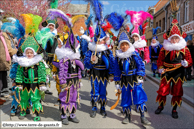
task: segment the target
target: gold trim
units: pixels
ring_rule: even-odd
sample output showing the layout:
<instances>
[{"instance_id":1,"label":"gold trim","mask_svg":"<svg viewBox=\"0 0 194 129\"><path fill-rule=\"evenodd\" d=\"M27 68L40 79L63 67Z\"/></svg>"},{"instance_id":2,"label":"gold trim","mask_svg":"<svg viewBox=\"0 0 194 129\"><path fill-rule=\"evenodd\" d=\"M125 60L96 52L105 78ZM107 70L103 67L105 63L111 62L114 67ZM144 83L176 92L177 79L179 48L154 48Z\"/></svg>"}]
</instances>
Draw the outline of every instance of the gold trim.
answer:
<instances>
[{"instance_id":1,"label":"gold trim","mask_svg":"<svg viewBox=\"0 0 194 129\"><path fill-rule=\"evenodd\" d=\"M171 77L167 82L167 79L165 75L162 79L161 77L161 80L165 78L165 79L168 84L171 80L176 84L179 80L180 79L183 84L185 80L186 81L185 75L183 78L183 81L179 76L176 81L175 81L173 77Z\"/></svg>"}]
</instances>

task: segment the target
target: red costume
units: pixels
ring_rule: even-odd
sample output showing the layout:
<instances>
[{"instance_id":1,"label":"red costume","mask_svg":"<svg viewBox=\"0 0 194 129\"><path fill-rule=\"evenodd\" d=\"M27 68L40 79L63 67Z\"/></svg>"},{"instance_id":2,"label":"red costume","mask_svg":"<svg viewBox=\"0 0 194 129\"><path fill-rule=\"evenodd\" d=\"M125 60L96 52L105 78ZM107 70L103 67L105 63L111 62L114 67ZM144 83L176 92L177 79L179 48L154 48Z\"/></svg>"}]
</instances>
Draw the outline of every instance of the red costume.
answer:
<instances>
[{"instance_id":1,"label":"red costume","mask_svg":"<svg viewBox=\"0 0 194 129\"><path fill-rule=\"evenodd\" d=\"M169 93L173 96L171 102L173 106L173 112L176 112L176 107L178 106L180 107L182 101L183 91L182 85L186 79L185 78L185 74L184 69L191 66L193 62L192 61L191 55L189 50L186 46L186 41L183 39L186 37L186 33L182 31L181 27L179 26L178 21L174 19L168 31L163 36L164 40L163 47L159 53L159 57L157 63L158 68L161 73L161 80L159 90L157 91L158 95L156 99L157 103L158 101L160 106L159 106L155 113L158 114L163 110L163 107L166 103L166 97ZM171 43L171 39L174 35L175 36L179 37L180 41L177 43ZM178 113L176 117L178 118Z\"/></svg>"}]
</instances>

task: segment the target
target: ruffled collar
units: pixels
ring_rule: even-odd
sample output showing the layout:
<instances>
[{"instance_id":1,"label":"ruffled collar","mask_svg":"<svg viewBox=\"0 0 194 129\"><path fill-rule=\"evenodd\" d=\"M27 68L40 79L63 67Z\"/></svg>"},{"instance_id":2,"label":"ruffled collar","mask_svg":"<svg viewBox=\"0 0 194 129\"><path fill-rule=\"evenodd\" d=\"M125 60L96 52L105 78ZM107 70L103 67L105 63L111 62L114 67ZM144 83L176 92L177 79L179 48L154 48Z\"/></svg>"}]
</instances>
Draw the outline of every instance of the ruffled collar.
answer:
<instances>
[{"instance_id":1,"label":"ruffled collar","mask_svg":"<svg viewBox=\"0 0 194 129\"><path fill-rule=\"evenodd\" d=\"M159 45L159 41L155 42L157 43L152 43L151 41L151 46L154 47L158 46Z\"/></svg>"},{"instance_id":2,"label":"ruffled collar","mask_svg":"<svg viewBox=\"0 0 194 129\"><path fill-rule=\"evenodd\" d=\"M19 56L15 55L13 57L13 62L17 62L20 66L25 67L33 66L34 65L41 61L43 59L42 55L37 55L30 59L29 59L25 56L17 57Z\"/></svg>"},{"instance_id":3,"label":"ruffled collar","mask_svg":"<svg viewBox=\"0 0 194 129\"><path fill-rule=\"evenodd\" d=\"M108 48L106 44L99 44L101 45L97 45L97 52L99 52L107 50ZM95 43L91 43L91 41L88 45L89 50L94 51L95 51L96 47L96 44Z\"/></svg>"},{"instance_id":4,"label":"ruffled collar","mask_svg":"<svg viewBox=\"0 0 194 129\"><path fill-rule=\"evenodd\" d=\"M137 41L132 45L136 48L142 48L147 46L147 44L145 40L140 40L138 41Z\"/></svg>"},{"instance_id":5,"label":"ruffled collar","mask_svg":"<svg viewBox=\"0 0 194 129\"><path fill-rule=\"evenodd\" d=\"M130 57L134 54L135 50L135 49L132 45L126 52L122 52L122 50L116 50L116 53L117 57L121 58L121 59Z\"/></svg>"},{"instance_id":6,"label":"ruffled collar","mask_svg":"<svg viewBox=\"0 0 194 129\"><path fill-rule=\"evenodd\" d=\"M68 58L72 60L75 59L80 59L80 53L76 50L78 52L75 53L69 48L62 47L60 48L57 47L55 51L55 55L56 54L58 59L60 60L64 58Z\"/></svg>"},{"instance_id":7,"label":"ruffled collar","mask_svg":"<svg viewBox=\"0 0 194 129\"><path fill-rule=\"evenodd\" d=\"M165 50L171 51L176 50L180 50L186 47L186 42L181 36L179 43L175 43L175 44L170 43L170 41L168 40L164 40L163 46Z\"/></svg>"}]
</instances>

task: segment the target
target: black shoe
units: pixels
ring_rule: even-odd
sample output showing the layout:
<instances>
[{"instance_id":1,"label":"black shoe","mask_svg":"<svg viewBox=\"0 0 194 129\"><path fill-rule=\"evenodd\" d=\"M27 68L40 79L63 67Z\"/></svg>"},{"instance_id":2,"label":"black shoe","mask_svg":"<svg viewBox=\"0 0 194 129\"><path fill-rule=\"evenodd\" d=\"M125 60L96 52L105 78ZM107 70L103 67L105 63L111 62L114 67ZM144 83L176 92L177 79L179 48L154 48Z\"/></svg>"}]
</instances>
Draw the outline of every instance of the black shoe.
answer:
<instances>
[{"instance_id":1,"label":"black shoe","mask_svg":"<svg viewBox=\"0 0 194 129\"><path fill-rule=\"evenodd\" d=\"M141 123L146 125L150 125L152 123L148 121L145 117L146 116L144 116L139 118L141 118Z\"/></svg>"},{"instance_id":2,"label":"black shoe","mask_svg":"<svg viewBox=\"0 0 194 129\"><path fill-rule=\"evenodd\" d=\"M160 114L161 112L164 108L164 107L159 106L155 112L155 114Z\"/></svg>"},{"instance_id":3,"label":"black shoe","mask_svg":"<svg viewBox=\"0 0 194 129\"><path fill-rule=\"evenodd\" d=\"M78 117L74 117L74 118L69 117L69 121L71 121L75 123L79 123L80 121L76 118Z\"/></svg>"},{"instance_id":4,"label":"black shoe","mask_svg":"<svg viewBox=\"0 0 194 129\"><path fill-rule=\"evenodd\" d=\"M178 117L178 112L175 110L173 110L172 113L172 117L175 119L179 118Z\"/></svg>"},{"instance_id":5,"label":"black shoe","mask_svg":"<svg viewBox=\"0 0 194 129\"><path fill-rule=\"evenodd\" d=\"M46 94L52 95L53 93L48 90L46 90L45 93Z\"/></svg>"},{"instance_id":6,"label":"black shoe","mask_svg":"<svg viewBox=\"0 0 194 129\"><path fill-rule=\"evenodd\" d=\"M144 81L147 81L145 77L144 76Z\"/></svg>"},{"instance_id":7,"label":"black shoe","mask_svg":"<svg viewBox=\"0 0 194 129\"><path fill-rule=\"evenodd\" d=\"M69 124L69 122L67 118L63 119L62 120L62 124L67 125Z\"/></svg>"},{"instance_id":8,"label":"black shoe","mask_svg":"<svg viewBox=\"0 0 194 129\"><path fill-rule=\"evenodd\" d=\"M91 112L90 117L94 118L96 116L96 112L98 111L93 111L92 109L92 114Z\"/></svg>"},{"instance_id":9,"label":"black shoe","mask_svg":"<svg viewBox=\"0 0 194 129\"><path fill-rule=\"evenodd\" d=\"M153 73L153 77L156 77L155 73L154 75Z\"/></svg>"},{"instance_id":10,"label":"black shoe","mask_svg":"<svg viewBox=\"0 0 194 129\"><path fill-rule=\"evenodd\" d=\"M101 109L100 112L102 116L107 116L107 115L106 111Z\"/></svg>"}]
</instances>

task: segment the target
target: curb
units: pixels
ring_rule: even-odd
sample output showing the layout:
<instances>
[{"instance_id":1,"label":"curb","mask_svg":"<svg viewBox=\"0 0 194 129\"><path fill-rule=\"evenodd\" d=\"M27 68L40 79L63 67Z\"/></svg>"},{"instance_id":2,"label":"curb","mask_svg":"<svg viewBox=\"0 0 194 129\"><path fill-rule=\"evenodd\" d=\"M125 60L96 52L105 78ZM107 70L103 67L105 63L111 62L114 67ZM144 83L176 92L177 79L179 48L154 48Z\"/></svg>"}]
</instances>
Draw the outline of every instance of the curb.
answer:
<instances>
[{"instance_id":1,"label":"curb","mask_svg":"<svg viewBox=\"0 0 194 129\"><path fill-rule=\"evenodd\" d=\"M182 101L183 101L192 107L194 107L194 103L192 98L184 94L182 97ZM160 80L157 79L152 77L153 76L147 75L146 76L146 77L158 85L158 89L159 88ZM151 72L149 70L146 70L146 72L148 71Z\"/></svg>"}]
</instances>

